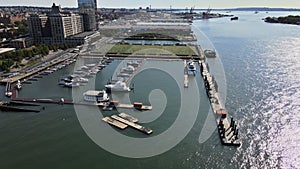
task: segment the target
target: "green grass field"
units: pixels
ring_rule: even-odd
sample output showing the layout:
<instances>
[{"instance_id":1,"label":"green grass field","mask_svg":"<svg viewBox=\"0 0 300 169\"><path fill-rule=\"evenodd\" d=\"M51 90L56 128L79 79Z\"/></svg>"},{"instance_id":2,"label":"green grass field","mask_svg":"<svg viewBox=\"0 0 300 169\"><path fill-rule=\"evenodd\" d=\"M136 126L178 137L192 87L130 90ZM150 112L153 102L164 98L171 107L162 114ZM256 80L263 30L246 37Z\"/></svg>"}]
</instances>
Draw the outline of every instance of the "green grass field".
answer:
<instances>
[{"instance_id":1,"label":"green grass field","mask_svg":"<svg viewBox=\"0 0 300 169\"><path fill-rule=\"evenodd\" d=\"M120 44L112 45L108 44L98 49L94 52L111 53L115 53L122 54L120 53L133 54L152 54L157 55L162 54L181 55L189 55L189 56L193 55L197 55L197 52L195 47L193 46L168 46L148 45L136 45Z\"/></svg>"}]
</instances>

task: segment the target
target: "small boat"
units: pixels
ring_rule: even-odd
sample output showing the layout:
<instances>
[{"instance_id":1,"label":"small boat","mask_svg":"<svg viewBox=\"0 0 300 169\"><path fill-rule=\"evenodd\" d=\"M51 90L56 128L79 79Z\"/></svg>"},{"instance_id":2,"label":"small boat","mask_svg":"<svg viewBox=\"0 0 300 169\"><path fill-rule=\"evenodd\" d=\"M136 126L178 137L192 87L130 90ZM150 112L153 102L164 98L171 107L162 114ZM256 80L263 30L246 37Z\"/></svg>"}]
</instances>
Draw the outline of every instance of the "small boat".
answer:
<instances>
[{"instance_id":1,"label":"small boat","mask_svg":"<svg viewBox=\"0 0 300 169\"><path fill-rule=\"evenodd\" d=\"M22 87L20 80L18 80L16 86L16 87L19 91Z\"/></svg>"},{"instance_id":2,"label":"small boat","mask_svg":"<svg viewBox=\"0 0 300 169\"><path fill-rule=\"evenodd\" d=\"M233 17L232 16L231 21L234 20L238 20L238 17Z\"/></svg>"},{"instance_id":3,"label":"small boat","mask_svg":"<svg viewBox=\"0 0 300 169\"><path fill-rule=\"evenodd\" d=\"M105 87L108 92L112 91L121 92L127 92L131 91L131 88L127 86L125 82L119 81L118 81L114 84L109 84L105 85Z\"/></svg>"},{"instance_id":4,"label":"small boat","mask_svg":"<svg viewBox=\"0 0 300 169\"><path fill-rule=\"evenodd\" d=\"M204 53L207 58L215 58L216 56L216 52L213 50L204 50Z\"/></svg>"},{"instance_id":5,"label":"small boat","mask_svg":"<svg viewBox=\"0 0 300 169\"><path fill-rule=\"evenodd\" d=\"M120 73L116 76L121 77L130 77L130 74L126 73Z\"/></svg>"},{"instance_id":6,"label":"small boat","mask_svg":"<svg viewBox=\"0 0 300 169\"><path fill-rule=\"evenodd\" d=\"M129 66L138 67L139 65L139 63L137 61L133 62L135 61L131 61L127 62L128 67Z\"/></svg>"},{"instance_id":7,"label":"small boat","mask_svg":"<svg viewBox=\"0 0 300 169\"><path fill-rule=\"evenodd\" d=\"M194 61L193 60L189 60L187 64L188 71L195 72L196 71L196 67Z\"/></svg>"},{"instance_id":8,"label":"small boat","mask_svg":"<svg viewBox=\"0 0 300 169\"><path fill-rule=\"evenodd\" d=\"M80 69L83 70L88 70L90 68L86 66L81 66Z\"/></svg>"},{"instance_id":9,"label":"small boat","mask_svg":"<svg viewBox=\"0 0 300 169\"><path fill-rule=\"evenodd\" d=\"M84 66L91 67L95 67L97 65L95 64L91 63L93 64L87 64Z\"/></svg>"},{"instance_id":10,"label":"small boat","mask_svg":"<svg viewBox=\"0 0 300 169\"><path fill-rule=\"evenodd\" d=\"M129 66L125 68L122 68L121 72L128 73L132 73L136 70L135 69L133 66Z\"/></svg>"},{"instance_id":11,"label":"small boat","mask_svg":"<svg viewBox=\"0 0 300 169\"><path fill-rule=\"evenodd\" d=\"M87 78L79 77L80 78L76 78L75 81L75 82L82 83L88 83L89 80Z\"/></svg>"},{"instance_id":12,"label":"small boat","mask_svg":"<svg viewBox=\"0 0 300 169\"><path fill-rule=\"evenodd\" d=\"M78 87L81 85L77 82L67 82L63 85L66 87L72 88L74 87Z\"/></svg>"}]
</instances>

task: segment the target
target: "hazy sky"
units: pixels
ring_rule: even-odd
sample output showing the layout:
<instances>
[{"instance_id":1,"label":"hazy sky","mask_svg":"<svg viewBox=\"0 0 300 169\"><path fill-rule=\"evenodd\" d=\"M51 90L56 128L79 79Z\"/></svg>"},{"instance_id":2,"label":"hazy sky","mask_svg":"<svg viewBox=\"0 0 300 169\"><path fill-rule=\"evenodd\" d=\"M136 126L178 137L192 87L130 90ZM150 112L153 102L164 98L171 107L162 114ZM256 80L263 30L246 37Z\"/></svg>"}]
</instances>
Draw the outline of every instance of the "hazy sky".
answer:
<instances>
[{"instance_id":1,"label":"hazy sky","mask_svg":"<svg viewBox=\"0 0 300 169\"><path fill-rule=\"evenodd\" d=\"M98 7L126 7L135 8L142 7L144 8L150 5L153 8L169 8L171 4L172 8L183 8L195 6L195 8L208 8L209 6L212 8L223 8L246 7L281 7L296 8L300 8L300 0L97 0ZM63 7L77 7L77 0L51 0L53 1L45 0L1 0L0 6L24 5L29 6L39 6L50 7L54 1L54 3L59 4Z\"/></svg>"}]
</instances>

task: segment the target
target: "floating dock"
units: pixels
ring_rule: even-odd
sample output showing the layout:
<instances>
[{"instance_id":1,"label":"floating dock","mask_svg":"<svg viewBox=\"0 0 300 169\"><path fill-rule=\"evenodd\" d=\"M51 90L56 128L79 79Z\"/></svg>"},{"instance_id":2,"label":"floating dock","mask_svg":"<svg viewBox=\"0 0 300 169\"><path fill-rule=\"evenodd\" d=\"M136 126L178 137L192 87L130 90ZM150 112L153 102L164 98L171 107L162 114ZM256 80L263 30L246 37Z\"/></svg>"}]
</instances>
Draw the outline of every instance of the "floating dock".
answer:
<instances>
[{"instance_id":1,"label":"floating dock","mask_svg":"<svg viewBox=\"0 0 300 169\"><path fill-rule=\"evenodd\" d=\"M125 124L113 119L109 117L105 117L103 118L102 119L102 120L108 123L121 129L124 129L128 127L129 126Z\"/></svg>"},{"instance_id":2,"label":"floating dock","mask_svg":"<svg viewBox=\"0 0 300 169\"><path fill-rule=\"evenodd\" d=\"M119 121L138 130L147 134L151 134L153 131L151 129L143 127L143 126L137 124L122 118L116 115L115 115L110 116L114 119Z\"/></svg>"}]
</instances>

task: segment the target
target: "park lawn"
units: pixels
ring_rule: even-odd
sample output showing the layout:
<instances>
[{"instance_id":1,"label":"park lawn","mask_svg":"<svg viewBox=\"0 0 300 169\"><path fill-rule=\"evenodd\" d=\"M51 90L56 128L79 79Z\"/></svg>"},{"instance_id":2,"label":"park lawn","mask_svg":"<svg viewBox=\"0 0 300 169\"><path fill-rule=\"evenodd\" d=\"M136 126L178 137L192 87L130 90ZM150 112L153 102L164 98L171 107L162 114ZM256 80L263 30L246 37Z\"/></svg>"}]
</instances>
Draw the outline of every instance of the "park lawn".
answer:
<instances>
[{"instance_id":1,"label":"park lawn","mask_svg":"<svg viewBox=\"0 0 300 169\"><path fill-rule=\"evenodd\" d=\"M149 45L136 45L122 44L110 45L112 44L107 44L95 51L96 52L110 53L127 54L153 54L157 55L162 54L181 55L189 55L189 56L193 55L197 55L197 51L195 47L193 46L169 46Z\"/></svg>"}]
</instances>

